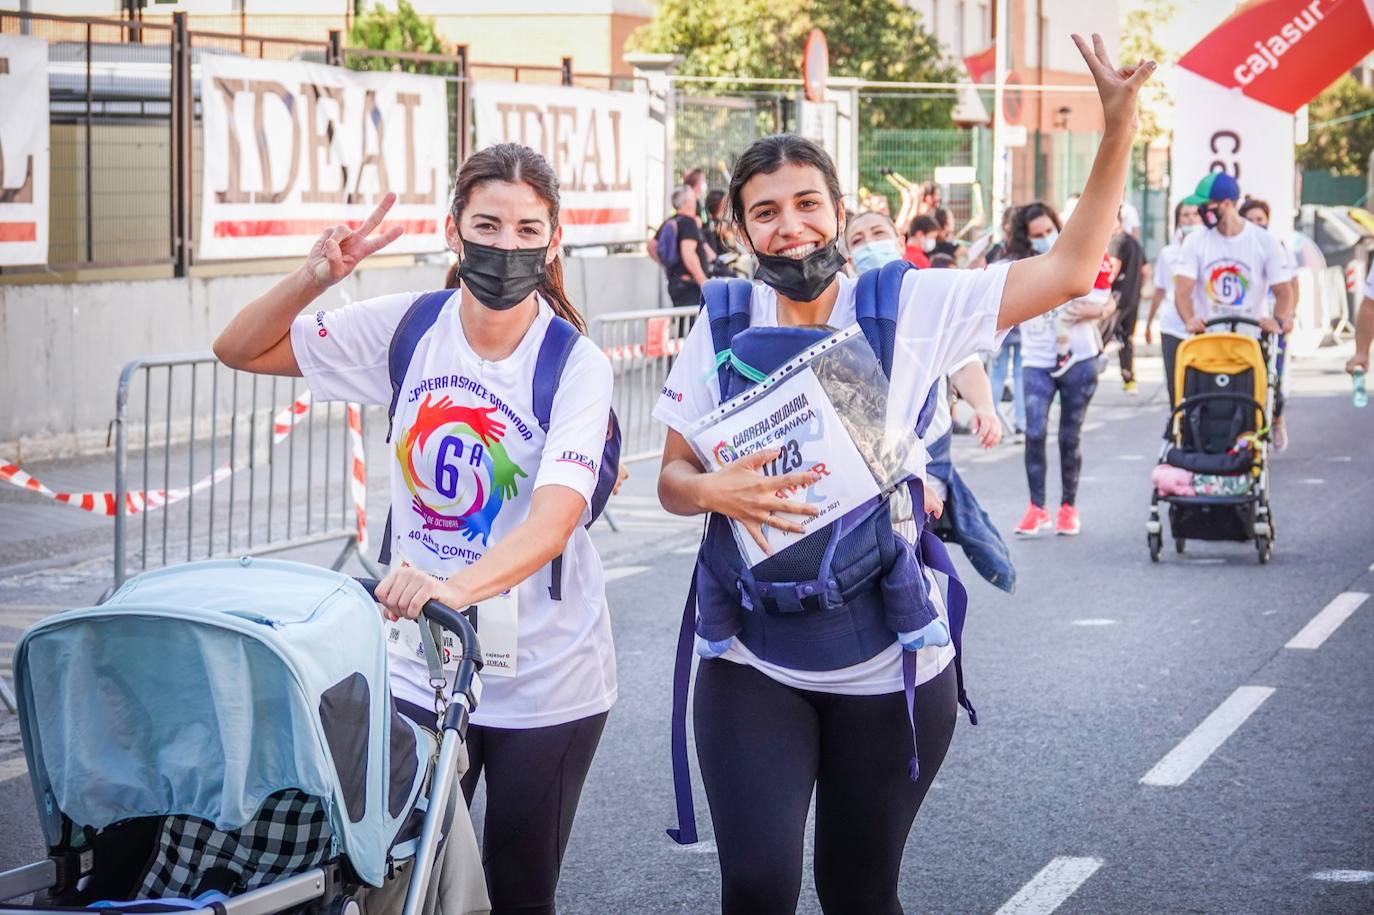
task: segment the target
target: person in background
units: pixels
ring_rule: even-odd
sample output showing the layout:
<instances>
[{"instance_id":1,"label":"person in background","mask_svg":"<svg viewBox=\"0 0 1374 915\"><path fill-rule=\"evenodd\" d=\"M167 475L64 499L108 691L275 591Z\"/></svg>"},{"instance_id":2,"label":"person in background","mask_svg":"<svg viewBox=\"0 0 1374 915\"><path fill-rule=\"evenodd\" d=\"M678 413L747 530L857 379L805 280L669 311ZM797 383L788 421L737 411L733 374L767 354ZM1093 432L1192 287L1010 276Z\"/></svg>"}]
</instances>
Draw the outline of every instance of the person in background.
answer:
<instances>
[{"instance_id":1,"label":"person in background","mask_svg":"<svg viewBox=\"0 0 1374 915\"><path fill-rule=\"evenodd\" d=\"M1139 210L1126 198L1122 203L1119 216L1122 232L1140 242L1141 221Z\"/></svg>"},{"instance_id":2,"label":"person in background","mask_svg":"<svg viewBox=\"0 0 1374 915\"><path fill-rule=\"evenodd\" d=\"M1004 401L1007 381L1010 373L1013 412L1012 429L1015 442L1020 443L1024 441L1026 420L1021 333L1018 325L1009 330L993 359L989 373L994 397L999 403ZM991 245L984 257L989 264L1005 259L1006 247L1011 235L1013 222L1017 211L1017 207L1008 207L1004 210L1001 222L1001 239ZM971 262L970 267L982 266Z\"/></svg>"},{"instance_id":3,"label":"person in background","mask_svg":"<svg viewBox=\"0 0 1374 915\"><path fill-rule=\"evenodd\" d=\"M707 272L712 276L726 278L741 275L736 267L740 253L735 231L727 216L728 199L726 191L714 188L707 194L706 201L707 222L703 234L703 240L709 253L710 266Z\"/></svg>"},{"instance_id":4,"label":"person in background","mask_svg":"<svg viewBox=\"0 0 1374 915\"><path fill-rule=\"evenodd\" d=\"M930 267L948 269L953 268L957 268L957 262L954 256L945 253L937 252L930 255Z\"/></svg>"},{"instance_id":5,"label":"person in background","mask_svg":"<svg viewBox=\"0 0 1374 915\"><path fill-rule=\"evenodd\" d=\"M1273 422L1275 440L1282 438L1286 446L1287 434L1283 416L1282 407L1287 391L1287 332L1278 336L1275 360L1276 387L1275 414ZM1251 223L1267 230L1270 228L1271 212L1269 204L1262 199L1248 198L1240 205L1240 215ZM1275 234L1291 276L1289 282L1295 313L1299 290L1296 270L1297 264L1290 245L1282 238ZM1271 314L1277 311L1276 284L1270 287L1267 302Z\"/></svg>"},{"instance_id":6,"label":"person in background","mask_svg":"<svg viewBox=\"0 0 1374 915\"><path fill-rule=\"evenodd\" d=\"M1153 343L1153 322L1158 314L1161 350L1170 405L1174 405L1175 391L1174 370L1177 350L1180 343L1190 335L1183 323L1174 302L1174 270L1176 261L1184 239L1201 227L1201 220L1196 206L1181 202L1175 206L1173 240L1160 251L1153 273L1154 292L1145 328L1146 344Z\"/></svg>"},{"instance_id":7,"label":"person in background","mask_svg":"<svg viewBox=\"0 0 1374 915\"><path fill-rule=\"evenodd\" d=\"M1124 216L1126 207L1124 203L1118 221L1118 230L1111 242L1109 253L1116 267L1116 275L1111 288L1117 299L1117 311L1111 334L1120 344L1119 358L1123 388L1128 393L1135 393L1137 389L1134 368L1134 336L1138 315L1142 282L1142 271L1145 261L1143 246L1127 227Z\"/></svg>"},{"instance_id":8,"label":"person in background","mask_svg":"<svg viewBox=\"0 0 1374 915\"><path fill-rule=\"evenodd\" d=\"M665 273L670 300L675 307L700 304L701 287L707 279L701 227L697 216L695 191L684 184L674 190L671 197L674 213L660 229L656 241L668 241L668 245L657 244L653 246Z\"/></svg>"},{"instance_id":9,"label":"person in background","mask_svg":"<svg viewBox=\"0 0 1374 915\"><path fill-rule=\"evenodd\" d=\"M907 235L904 259L921 269L930 267L929 256L937 243L938 225L933 217L929 215L916 216L911 222Z\"/></svg>"},{"instance_id":10,"label":"person in background","mask_svg":"<svg viewBox=\"0 0 1374 915\"><path fill-rule=\"evenodd\" d=\"M954 232L952 215L948 209L943 207L937 207L932 214L937 224L936 243L933 249L933 253L946 255L952 258L957 262L958 254L958 248L954 241Z\"/></svg>"},{"instance_id":11,"label":"person in background","mask_svg":"<svg viewBox=\"0 0 1374 915\"><path fill-rule=\"evenodd\" d=\"M696 206L696 214L703 228L708 224L709 216L706 205L706 201L709 191L708 183L704 169L700 168L691 168L683 174L682 184L692 190L695 196Z\"/></svg>"},{"instance_id":12,"label":"person in background","mask_svg":"<svg viewBox=\"0 0 1374 915\"><path fill-rule=\"evenodd\" d=\"M1175 304L1189 332L1204 333L1208 318L1242 317L1258 321L1261 345L1267 349L1270 337L1292 331L1295 302L1288 268L1282 248L1272 234L1241 217L1239 209L1240 189L1234 178L1222 171L1207 174L1185 202L1197 206L1205 229L1189 236L1180 249L1175 268ZM1269 436L1276 450L1284 450L1288 441L1283 418L1282 386L1276 386L1274 413ZM1271 312L1267 293L1271 285L1276 291ZM1238 324L1236 332L1255 334L1252 328Z\"/></svg>"},{"instance_id":13,"label":"person in background","mask_svg":"<svg viewBox=\"0 0 1374 915\"><path fill-rule=\"evenodd\" d=\"M939 185L934 180L921 183L917 205L916 216L931 214L941 206L942 199Z\"/></svg>"}]
</instances>

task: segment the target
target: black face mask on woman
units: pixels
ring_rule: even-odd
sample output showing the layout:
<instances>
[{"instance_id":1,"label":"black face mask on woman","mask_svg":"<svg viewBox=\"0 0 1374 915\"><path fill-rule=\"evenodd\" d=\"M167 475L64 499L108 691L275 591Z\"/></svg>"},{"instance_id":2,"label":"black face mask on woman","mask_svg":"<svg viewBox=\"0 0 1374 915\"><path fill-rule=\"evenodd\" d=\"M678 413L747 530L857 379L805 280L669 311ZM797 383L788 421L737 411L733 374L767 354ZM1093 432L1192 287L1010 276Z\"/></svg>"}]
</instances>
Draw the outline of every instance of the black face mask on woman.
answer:
<instances>
[{"instance_id":1,"label":"black face mask on woman","mask_svg":"<svg viewBox=\"0 0 1374 915\"><path fill-rule=\"evenodd\" d=\"M463 240L463 251L459 267L459 276L478 301L492 309L502 311L512 308L530 295L545 277L548 247L509 249L483 245Z\"/></svg>"},{"instance_id":2,"label":"black face mask on woman","mask_svg":"<svg viewBox=\"0 0 1374 915\"><path fill-rule=\"evenodd\" d=\"M766 254L756 251L758 264L755 274L756 279L770 286L791 300L801 302L812 302L824 292L844 265L846 260L845 255L839 252L837 238L800 259Z\"/></svg>"}]
</instances>

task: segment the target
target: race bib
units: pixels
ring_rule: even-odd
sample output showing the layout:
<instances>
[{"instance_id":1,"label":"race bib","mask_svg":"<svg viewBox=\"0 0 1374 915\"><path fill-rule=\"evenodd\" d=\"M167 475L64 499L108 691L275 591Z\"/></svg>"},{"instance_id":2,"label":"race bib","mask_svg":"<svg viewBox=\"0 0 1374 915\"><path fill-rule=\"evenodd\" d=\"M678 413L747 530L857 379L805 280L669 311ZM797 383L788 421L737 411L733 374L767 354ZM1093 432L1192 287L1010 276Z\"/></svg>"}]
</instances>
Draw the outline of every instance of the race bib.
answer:
<instances>
[{"instance_id":1,"label":"race bib","mask_svg":"<svg viewBox=\"0 0 1374 915\"><path fill-rule=\"evenodd\" d=\"M518 602L516 589L512 589L469 608L463 613L475 627L483 657L482 676L514 677L516 673ZM426 660L419 625L411 620L390 623L387 639L391 643L398 644L423 664ZM443 669L450 678L456 673L461 657L455 637L447 631L442 631Z\"/></svg>"}]
</instances>

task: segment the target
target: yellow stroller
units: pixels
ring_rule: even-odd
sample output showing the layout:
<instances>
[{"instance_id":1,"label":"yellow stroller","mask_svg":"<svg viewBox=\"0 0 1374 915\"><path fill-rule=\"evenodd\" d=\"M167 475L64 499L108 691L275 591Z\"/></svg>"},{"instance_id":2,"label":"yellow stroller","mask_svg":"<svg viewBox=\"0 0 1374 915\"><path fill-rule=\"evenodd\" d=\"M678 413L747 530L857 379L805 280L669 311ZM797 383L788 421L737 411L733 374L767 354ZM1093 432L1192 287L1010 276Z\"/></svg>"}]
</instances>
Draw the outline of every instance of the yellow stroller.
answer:
<instances>
[{"instance_id":1,"label":"yellow stroller","mask_svg":"<svg viewBox=\"0 0 1374 915\"><path fill-rule=\"evenodd\" d=\"M1229 325L1229 332L1203 333L1180 344L1175 367L1175 400L1164 433L1164 442L1156 471L1146 536L1152 561L1159 562L1164 540L1159 504L1168 504L1169 527L1177 553L1184 553L1186 540L1254 542L1261 565L1271 560L1275 532L1270 504L1267 453L1274 394L1271 380L1276 376L1269 360L1278 348L1235 330L1241 324L1259 327L1258 322L1241 316L1208 320L1207 327Z\"/></svg>"}]
</instances>

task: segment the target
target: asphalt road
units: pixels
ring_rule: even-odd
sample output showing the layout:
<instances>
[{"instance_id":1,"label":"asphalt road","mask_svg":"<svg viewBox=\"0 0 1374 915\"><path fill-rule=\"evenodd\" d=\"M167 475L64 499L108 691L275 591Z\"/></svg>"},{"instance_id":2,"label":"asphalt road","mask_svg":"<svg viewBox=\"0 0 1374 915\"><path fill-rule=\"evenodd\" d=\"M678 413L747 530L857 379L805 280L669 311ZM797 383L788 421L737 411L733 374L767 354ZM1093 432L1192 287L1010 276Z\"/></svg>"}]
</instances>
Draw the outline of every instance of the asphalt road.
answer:
<instances>
[{"instance_id":1,"label":"asphalt road","mask_svg":"<svg viewBox=\"0 0 1374 915\"><path fill-rule=\"evenodd\" d=\"M1280 535L1272 564L1261 568L1250 544L1195 544L1152 565L1144 541L1151 469L1165 415L1157 360L1143 360L1147 380L1134 398L1121 393L1114 368L1105 375L1086 430L1081 536L1013 542L1020 582L1017 594L1006 597L966 572L971 594L965 669L981 725L962 723L908 843L900 895L908 913L1374 912L1374 601L1359 602L1374 590L1374 413L1352 409L1336 351L1295 366L1290 411L1291 447L1273 460L1273 504ZM583 797L564 868L559 907L566 913L708 912L717 909L718 867L703 796L697 791L703 843L679 849L662 832L673 821L668 722L673 644L699 526L663 515L653 496L653 466L639 465L626 493L613 505L622 532L596 531L606 557L621 688ZM0 579L0 640L12 643L26 621L98 594L102 568L97 562ZM30 789L19 762L14 718L0 714L0 867L14 866L39 854ZM1005 533L1015 524L1027 502L1020 448L1007 444L981 455L965 439L955 446L960 469ZM818 912L808 873L799 911ZM1056 454L1051 441L1051 500L1058 496Z\"/></svg>"}]
</instances>

